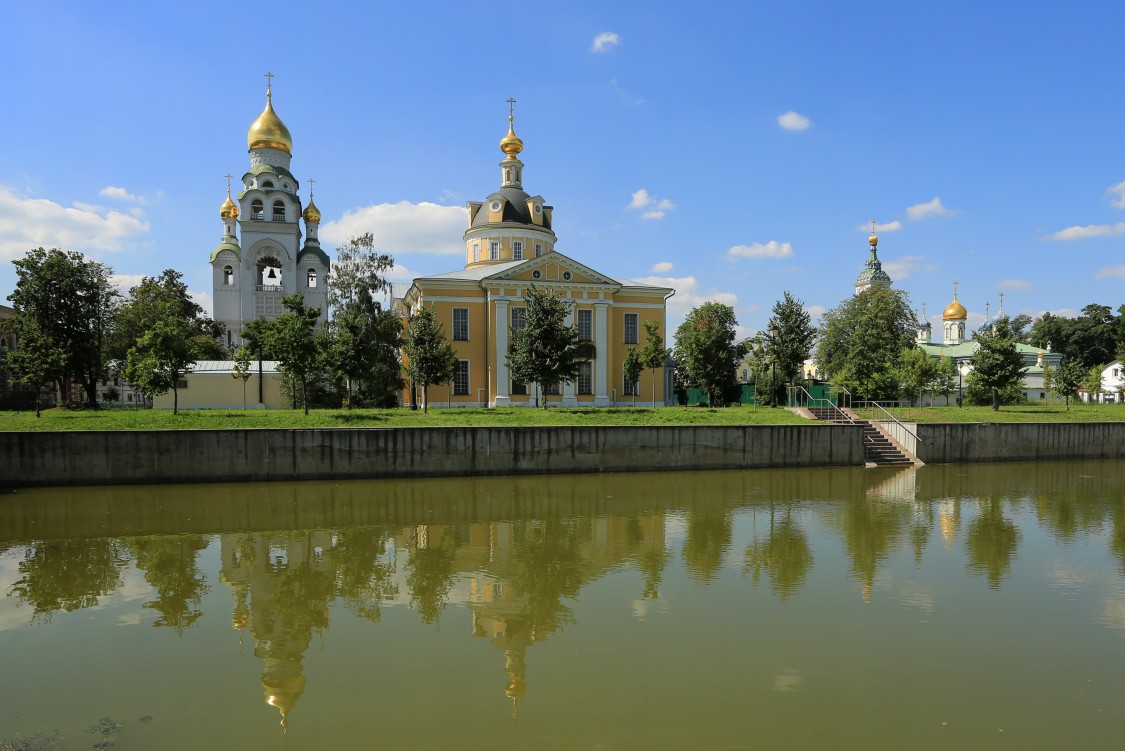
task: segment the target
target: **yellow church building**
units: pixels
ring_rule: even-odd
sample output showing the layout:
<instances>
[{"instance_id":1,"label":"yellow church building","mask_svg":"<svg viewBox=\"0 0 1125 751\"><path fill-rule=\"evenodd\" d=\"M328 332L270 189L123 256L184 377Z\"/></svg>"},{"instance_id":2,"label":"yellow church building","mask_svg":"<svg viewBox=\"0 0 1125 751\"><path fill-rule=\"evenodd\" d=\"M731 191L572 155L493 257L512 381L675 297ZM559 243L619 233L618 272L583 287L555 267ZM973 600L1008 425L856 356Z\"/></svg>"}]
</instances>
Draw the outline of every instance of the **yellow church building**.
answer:
<instances>
[{"instance_id":1,"label":"yellow church building","mask_svg":"<svg viewBox=\"0 0 1125 751\"><path fill-rule=\"evenodd\" d=\"M518 158L524 143L515 135L513 115L509 113L509 131L501 141L501 187L482 202L468 201L468 227L464 234L466 261L463 269L415 279L393 303L406 319L426 306L433 309L455 351L459 363L453 382L428 386L429 407L533 406L537 395L535 385L512 381L506 363L511 333L525 322L524 294L532 285L568 299L573 305L568 324L576 327L584 356L577 379L538 397L558 406L608 406L632 404L635 393L637 406L663 405L670 392L667 369L643 372L639 383L625 382L622 365L628 349L646 346L644 322L656 321L666 342L666 300L675 293L673 289L614 279L557 251L552 209L540 195L531 195L523 189L523 164ZM402 403L412 403L409 386ZM651 378L656 377L654 400ZM418 388L415 399L423 398Z\"/></svg>"}]
</instances>

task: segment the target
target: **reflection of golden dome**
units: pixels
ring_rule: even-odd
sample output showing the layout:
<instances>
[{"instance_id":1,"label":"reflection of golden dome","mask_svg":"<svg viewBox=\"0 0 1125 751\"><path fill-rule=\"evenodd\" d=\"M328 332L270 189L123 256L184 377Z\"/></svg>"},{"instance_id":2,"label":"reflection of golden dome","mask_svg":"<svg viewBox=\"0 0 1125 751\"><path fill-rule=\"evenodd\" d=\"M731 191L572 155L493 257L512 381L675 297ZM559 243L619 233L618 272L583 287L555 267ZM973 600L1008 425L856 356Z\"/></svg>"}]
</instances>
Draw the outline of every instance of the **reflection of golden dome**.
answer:
<instances>
[{"instance_id":1,"label":"reflection of golden dome","mask_svg":"<svg viewBox=\"0 0 1125 751\"><path fill-rule=\"evenodd\" d=\"M306 680L305 676L301 674L281 678L262 678L262 684L265 691L267 704L279 709L282 718L281 724L286 727L288 715L304 691Z\"/></svg>"},{"instance_id":2,"label":"reflection of golden dome","mask_svg":"<svg viewBox=\"0 0 1125 751\"><path fill-rule=\"evenodd\" d=\"M310 196L310 200L308 205L303 212L303 217L306 222L310 222L319 223L321 220L321 214Z\"/></svg>"},{"instance_id":3,"label":"reflection of golden dome","mask_svg":"<svg viewBox=\"0 0 1125 751\"><path fill-rule=\"evenodd\" d=\"M512 115L509 118L509 130L506 136L500 142L500 150L509 156L507 157L514 160L523 148L523 141L514 134L514 127Z\"/></svg>"},{"instance_id":4,"label":"reflection of golden dome","mask_svg":"<svg viewBox=\"0 0 1125 751\"><path fill-rule=\"evenodd\" d=\"M512 680L505 686L505 693L506 697L516 699L522 698L527 693L527 684L521 680Z\"/></svg>"},{"instance_id":5,"label":"reflection of golden dome","mask_svg":"<svg viewBox=\"0 0 1125 751\"><path fill-rule=\"evenodd\" d=\"M238 206L234 203L229 194L219 209L221 218L237 218L240 212Z\"/></svg>"},{"instance_id":6,"label":"reflection of golden dome","mask_svg":"<svg viewBox=\"0 0 1125 751\"><path fill-rule=\"evenodd\" d=\"M267 101L265 109L249 128L247 139L249 149L262 148L270 148L280 150L292 155L292 139L288 129L276 114L272 106L272 94L267 90Z\"/></svg>"},{"instance_id":7,"label":"reflection of golden dome","mask_svg":"<svg viewBox=\"0 0 1125 751\"><path fill-rule=\"evenodd\" d=\"M967 309L955 299L945 309L943 313L943 320L959 320L967 318Z\"/></svg>"}]
</instances>

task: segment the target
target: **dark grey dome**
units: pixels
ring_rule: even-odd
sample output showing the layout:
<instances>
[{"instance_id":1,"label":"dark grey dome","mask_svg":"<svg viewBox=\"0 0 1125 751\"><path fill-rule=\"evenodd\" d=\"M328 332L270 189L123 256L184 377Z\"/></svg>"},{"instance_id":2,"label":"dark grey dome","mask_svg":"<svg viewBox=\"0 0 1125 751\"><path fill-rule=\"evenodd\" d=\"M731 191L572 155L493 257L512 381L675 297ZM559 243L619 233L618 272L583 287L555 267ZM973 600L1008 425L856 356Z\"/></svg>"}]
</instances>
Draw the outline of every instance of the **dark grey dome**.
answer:
<instances>
[{"instance_id":1,"label":"dark grey dome","mask_svg":"<svg viewBox=\"0 0 1125 751\"><path fill-rule=\"evenodd\" d=\"M527 202L532 197L522 190L512 187L505 187L487 197L481 210L477 213L471 226L476 227L489 225L489 205L495 200L501 200L503 205L502 221L536 226L532 219ZM544 211L542 228L550 229L550 221Z\"/></svg>"}]
</instances>

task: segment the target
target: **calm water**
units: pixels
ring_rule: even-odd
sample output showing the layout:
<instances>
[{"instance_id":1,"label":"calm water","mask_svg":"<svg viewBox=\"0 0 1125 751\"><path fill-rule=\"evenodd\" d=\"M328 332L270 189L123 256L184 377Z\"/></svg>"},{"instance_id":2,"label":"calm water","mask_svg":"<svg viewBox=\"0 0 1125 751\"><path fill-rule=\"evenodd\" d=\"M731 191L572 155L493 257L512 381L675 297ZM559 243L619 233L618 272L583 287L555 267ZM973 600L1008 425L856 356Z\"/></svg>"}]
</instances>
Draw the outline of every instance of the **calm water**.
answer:
<instances>
[{"instance_id":1,"label":"calm water","mask_svg":"<svg viewBox=\"0 0 1125 751\"><path fill-rule=\"evenodd\" d=\"M25 491L0 497L0 739L44 731L61 733L60 749L88 749L112 741L114 749L448 749L1119 749L1125 736L1125 469L1110 461L883 470L837 469L414 481L144 487ZM108 714L102 735L86 730Z\"/></svg>"}]
</instances>

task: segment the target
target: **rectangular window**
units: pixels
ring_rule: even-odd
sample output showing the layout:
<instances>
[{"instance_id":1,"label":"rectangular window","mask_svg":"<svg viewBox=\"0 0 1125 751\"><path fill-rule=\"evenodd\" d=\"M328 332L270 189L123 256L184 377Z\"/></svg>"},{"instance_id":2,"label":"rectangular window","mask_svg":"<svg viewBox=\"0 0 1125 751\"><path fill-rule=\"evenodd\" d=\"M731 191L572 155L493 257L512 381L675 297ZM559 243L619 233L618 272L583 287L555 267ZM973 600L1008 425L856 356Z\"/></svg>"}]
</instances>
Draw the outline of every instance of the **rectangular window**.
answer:
<instances>
[{"instance_id":1,"label":"rectangular window","mask_svg":"<svg viewBox=\"0 0 1125 751\"><path fill-rule=\"evenodd\" d=\"M638 386L638 382L633 382L623 379L623 395L628 396L639 395Z\"/></svg>"},{"instance_id":2,"label":"rectangular window","mask_svg":"<svg viewBox=\"0 0 1125 751\"><path fill-rule=\"evenodd\" d=\"M470 360L459 360L454 380L454 387L453 391L454 395L459 395L464 396L470 394Z\"/></svg>"},{"instance_id":3,"label":"rectangular window","mask_svg":"<svg viewBox=\"0 0 1125 751\"><path fill-rule=\"evenodd\" d=\"M469 310L466 308L453 308L453 340L467 341L469 338Z\"/></svg>"},{"instance_id":4,"label":"rectangular window","mask_svg":"<svg viewBox=\"0 0 1125 751\"><path fill-rule=\"evenodd\" d=\"M536 243L535 246L535 257L540 257L542 254L542 244L540 243Z\"/></svg>"},{"instance_id":5,"label":"rectangular window","mask_svg":"<svg viewBox=\"0 0 1125 751\"><path fill-rule=\"evenodd\" d=\"M499 260L500 243L497 241L490 241L490 260Z\"/></svg>"},{"instance_id":6,"label":"rectangular window","mask_svg":"<svg viewBox=\"0 0 1125 751\"><path fill-rule=\"evenodd\" d=\"M472 245L472 252L473 262L479 262L480 258L480 241L474 241Z\"/></svg>"},{"instance_id":7,"label":"rectangular window","mask_svg":"<svg viewBox=\"0 0 1125 751\"><path fill-rule=\"evenodd\" d=\"M592 341L592 310L577 310L577 329L579 341L587 342Z\"/></svg>"},{"instance_id":8,"label":"rectangular window","mask_svg":"<svg viewBox=\"0 0 1125 751\"><path fill-rule=\"evenodd\" d=\"M511 386L511 395L528 396L528 387L526 383L516 381L512 381Z\"/></svg>"},{"instance_id":9,"label":"rectangular window","mask_svg":"<svg viewBox=\"0 0 1125 751\"><path fill-rule=\"evenodd\" d=\"M558 384L550 386L544 386L543 391L544 395L560 395L560 388Z\"/></svg>"},{"instance_id":10,"label":"rectangular window","mask_svg":"<svg viewBox=\"0 0 1125 751\"><path fill-rule=\"evenodd\" d=\"M638 344L638 314L634 313L624 313L624 343L629 344Z\"/></svg>"},{"instance_id":11,"label":"rectangular window","mask_svg":"<svg viewBox=\"0 0 1125 751\"><path fill-rule=\"evenodd\" d=\"M513 260L523 260L523 241L513 241Z\"/></svg>"},{"instance_id":12,"label":"rectangular window","mask_svg":"<svg viewBox=\"0 0 1125 751\"><path fill-rule=\"evenodd\" d=\"M526 328L526 308L511 308L511 329L514 330Z\"/></svg>"},{"instance_id":13,"label":"rectangular window","mask_svg":"<svg viewBox=\"0 0 1125 751\"><path fill-rule=\"evenodd\" d=\"M577 380L577 392L581 395L593 395L592 363L589 361L584 361L579 364L579 368Z\"/></svg>"}]
</instances>

